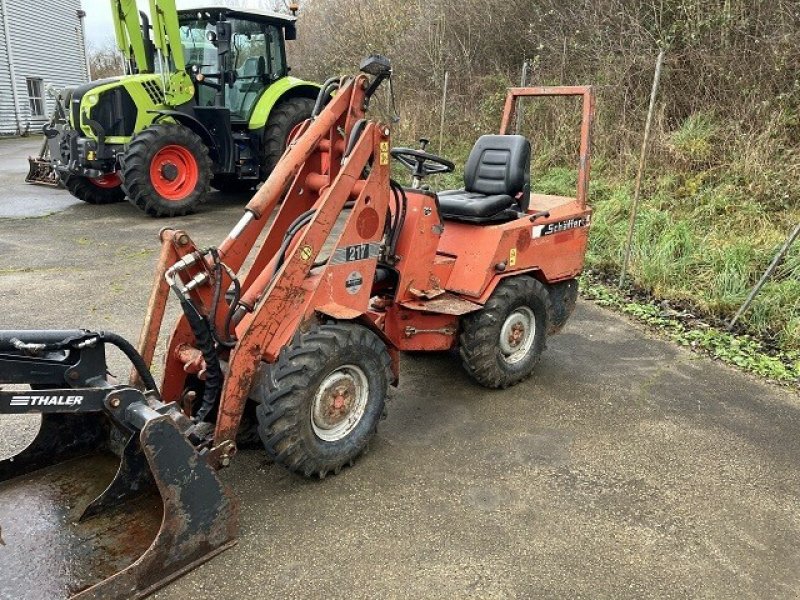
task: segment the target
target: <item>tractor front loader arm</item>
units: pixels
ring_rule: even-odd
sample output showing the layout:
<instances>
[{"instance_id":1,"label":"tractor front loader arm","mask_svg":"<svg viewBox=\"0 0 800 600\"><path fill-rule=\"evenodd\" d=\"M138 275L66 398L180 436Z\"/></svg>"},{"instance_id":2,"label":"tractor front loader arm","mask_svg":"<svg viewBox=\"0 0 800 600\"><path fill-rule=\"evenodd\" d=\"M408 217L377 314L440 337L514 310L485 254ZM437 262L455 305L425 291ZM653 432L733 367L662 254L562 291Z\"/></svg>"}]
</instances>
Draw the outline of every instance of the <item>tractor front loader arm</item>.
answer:
<instances>
[{"instance_id":1,"label":"tractor front loader arm","mask_svg":"<svg viewBox=\"0 0 800 600\"><path fill-rule=\"evenodd\" d=\"M275 361L281 349L292 337L303 321L312 318L317 309L323 309L335 316L355 319L366 312L377 260L377 253L359 266L359 290L354 293L347 288L347 279L354 269L345 261L335 265L332 256L325 261L325 270L311 281L309 275L334 227L346 203L352 202L353 206L336 244L341 249L371 244L377 247L383 234L388 204L389 187L388 162L380 164L380 144L388 144L388 130L373 123L367 123L333 183L323 191L315 205L315 211L307 226L296 237L281 267L268 277L269 269L265 270L249 289L253 299L258 298L254 311L244 317L237 328L238 342L230 356L229 373L223 388L214 444L235 440L244 405L262 360ZM371 170L365 178L362 174L371 162Z\"/></svg>"},{"instance_id":2,"label":"tractor front loader arm","mask_svg":"<svg viewBox=\"0 0 800 600\"><path fill-rule=\"evenodd\" d=\"M111 0L111 10L117 46L130 65L132 58L135 63L139 73L152 73L154 69L147 51L145 35L142 30L139 13L136 0Z\"/></svg>"},{"instance_id":3,"label":"tractor front loader arm","mask_svg":"<svg viewBox=\"0 0 800 600\"><path fill-rule=\"evenodd\" d=\"M166 105L177 106L191 100L194 94L194 85L186 69L186 64L180 37L180 28L175 0L150 0L149 4L152 19L153 35L153 43L160 53L164 64L172 65L172 72L165 78L166 86Z\"/></svg>"},{"instance_id":4,"label":"tractor front loader arm","mask_svg":"<svg viewBox=\"0 0 800 600\"><path fill-rule=\"evenodd\" d=\"M186 66L182 46L180 40L180 28L175 0L149 0L153 31L153 42L167 60L171 58L176 72L183 72Z\"/></svg>"}]
</instances>

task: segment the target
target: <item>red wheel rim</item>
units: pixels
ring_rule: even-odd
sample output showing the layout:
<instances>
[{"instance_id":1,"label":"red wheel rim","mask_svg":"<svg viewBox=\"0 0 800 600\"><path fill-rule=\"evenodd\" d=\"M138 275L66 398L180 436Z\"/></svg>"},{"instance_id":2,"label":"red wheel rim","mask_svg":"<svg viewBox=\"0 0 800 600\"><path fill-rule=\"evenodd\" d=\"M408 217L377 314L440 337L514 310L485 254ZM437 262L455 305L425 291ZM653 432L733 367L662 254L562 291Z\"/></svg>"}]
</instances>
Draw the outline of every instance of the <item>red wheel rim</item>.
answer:
<instances>
[{"instance_id":1,"label":"red wheel rim","mask_svg":"<svg viewBox=\"0 0 800 600\"><path fill-rule=\"evenodd\" d=\"M199 170L197 162L194 156L187 148L177 145L167 145L157 151L151 162L150 169L150 176L153 187L160 196L169 201L179 201L190 195L194 190L199 178Z\"/></svg>"},{"instance_id":2,"label":"red wheel rim","mask_svg":"<svg viewBox=\"0 0 800 600\"><path fill-rule=\"evenodd\" d=\"M121 183L121 181L117 172L113 172L102 175L104 176L94 178L89 178L89 181L99 188L108 189L114 188L118 187Z\"/></svg>"}]
</instances>

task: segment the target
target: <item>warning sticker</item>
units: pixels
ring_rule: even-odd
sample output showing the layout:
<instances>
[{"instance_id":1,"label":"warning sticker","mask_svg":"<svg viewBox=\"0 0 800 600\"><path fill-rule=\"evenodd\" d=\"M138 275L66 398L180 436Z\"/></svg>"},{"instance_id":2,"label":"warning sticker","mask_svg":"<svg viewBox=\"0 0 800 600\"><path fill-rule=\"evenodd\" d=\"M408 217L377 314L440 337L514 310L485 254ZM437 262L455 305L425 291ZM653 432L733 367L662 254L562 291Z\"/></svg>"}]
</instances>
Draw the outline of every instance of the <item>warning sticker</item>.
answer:
<instances>
[{"instance_id":1,"label":"warning sticker","mask_svg":"<svg viewBox=\"0 0 800 600\"><path fill-rule=\"evenodd\" d=\"M383 166L389 164L389 141L381 141L379 146L380 150L379 164Z\"/></svg>"}]
</instances>

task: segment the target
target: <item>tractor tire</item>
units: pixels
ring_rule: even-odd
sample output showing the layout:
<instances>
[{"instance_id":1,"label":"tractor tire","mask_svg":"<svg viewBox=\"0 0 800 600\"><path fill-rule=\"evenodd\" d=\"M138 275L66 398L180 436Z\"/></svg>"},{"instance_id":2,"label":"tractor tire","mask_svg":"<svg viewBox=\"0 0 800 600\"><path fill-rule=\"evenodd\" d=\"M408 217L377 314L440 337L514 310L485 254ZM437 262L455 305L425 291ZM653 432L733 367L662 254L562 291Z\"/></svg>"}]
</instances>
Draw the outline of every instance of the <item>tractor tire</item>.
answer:
<instances>
[{"instance_id":1,"label":"tractor tire","mask_svg":"<svg viewBox=\"0 0 800 600\"><path fill-rule=\"evenodd\" d=\"M481 310L466 316L462 319L459 343L463 366L469 375L483 386L490 388L506 388L516 384L530 376L545 347L551 301L547 287L533 277L522 275L503 280L497 287Z\"/></svg>"},{"instance_id":2,"label":"tractor tire","mask_svg":"<svg viewBox=\"0 0 800 600\"><path fill-rule=\"evenodd\" d=\"M389 354L382 340L366 327L352 323L327 323L314 326L309 331L297 333L290 344L283 348L276 363L262 365L251 396L258 404L256 411L261 439L268 455L278 464L293 472L309 477L316 476L321 479L330 473L338 474L343 466L352 464L366 448L383 414L389 384L392 379Z\"/></svg>"},{"instance_id":3,"label":"tractor tire","mask_svg":"<svg viewBox=\"0 0 800 600\"><path fill-rule=\"evenodd\" d=\"M122 202L125 198L125 193L121 185L117 175L112 173L99 178L90 178L77 175L71 175L67 176L64 182L64 186L73 196L87 203L95 205L101 205Z\"/></svg>"},{"instance_id":4,"label":"tractor tire","mask_svg":"<svg viewBox=\"0 0 800 600\"><path fill-rule=\"evenodd\" d=\"M264 150L262 166L263 170L262 176L265 180L273 170L286 149L289 137L296 126L311 116L315 102L307 98L291 98L280 103L272 109L265 127L264 136Z\"/></svg>"},{"instance_id":5,"label":"tractor tire","mask_svg":"<svg viewBox=\"0 0 800 600\"><path fill-rule=\"evenodd\" d=\"M225 175L215 175L210 181L210 186L221 192L231 194L242 194L246 192L252 191L259 181L251 180L245 180L239 179L232 175L227 174Z\"/></svg>"},{"instance_id":6,"label":"tractor tire","mask_svg":"<svg viewBox=\"0 0 800 600\"><path fill-rule=\"evenodd\" d=\"M146 128L134 136L121 159L122 184L130 202L152 217L168 217L181 216L194 211L206 198L212 171L212 166L207 147L199 136L182 125L159 123Z\"/></svg>"}]
</instances>

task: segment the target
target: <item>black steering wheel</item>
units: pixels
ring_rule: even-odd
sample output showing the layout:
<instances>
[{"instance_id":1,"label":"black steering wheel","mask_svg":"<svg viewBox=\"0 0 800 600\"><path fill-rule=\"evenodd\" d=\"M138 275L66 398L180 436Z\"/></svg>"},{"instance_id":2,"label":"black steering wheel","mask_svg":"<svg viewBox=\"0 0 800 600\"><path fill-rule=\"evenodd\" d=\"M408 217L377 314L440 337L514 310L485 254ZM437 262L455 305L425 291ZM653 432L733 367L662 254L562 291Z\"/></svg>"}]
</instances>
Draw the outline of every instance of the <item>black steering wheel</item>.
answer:
<instances>
[{"instance_id":1,"label":"black steering wheel","mask_svg":"<svg viewBox=\"0 0 800 600\"><path fill-rule=\"evenodd\" d=\"M453 172L455 168L454 163L442 157L425 152L425 147L429 141L424 138L420 140L422 149L400 148L391 148L390 155L411 171L415 186L421 180L430 175Z\"/></svg>"}]
</instances>

